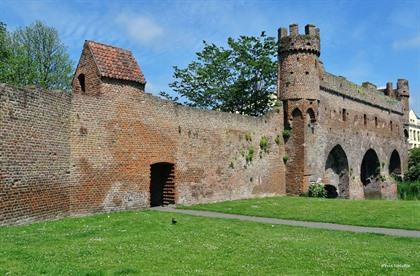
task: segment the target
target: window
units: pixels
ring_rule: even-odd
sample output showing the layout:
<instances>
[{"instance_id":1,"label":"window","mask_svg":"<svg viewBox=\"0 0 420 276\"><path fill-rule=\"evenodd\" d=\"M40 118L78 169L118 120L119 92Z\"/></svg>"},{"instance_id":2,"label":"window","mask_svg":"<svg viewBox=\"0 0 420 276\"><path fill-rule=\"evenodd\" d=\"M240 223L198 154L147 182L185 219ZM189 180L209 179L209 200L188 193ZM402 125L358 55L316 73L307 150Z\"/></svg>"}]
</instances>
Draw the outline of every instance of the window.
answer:
<instances>
[{"instance_id":1,"label":"window","mask_svg":"<svg viewBox=\"0 0 420 276\"><path fill-rule=\"evenodd\" d=\"M393 130L393 128L392 121L390 121L390 127L391 133Z\"/></svg>"},{"instance_id":2,"label":"window","mask_svg":"<svg viewBox=\"0 0 420 276\"><path fill-rule=\"evenodd\" d=\"M375 127L378 127L378 120L376 116L375 119Z\"/></svg>"},{"instance_id":3,"label":"window","mask_svg":"<svg viewBox=\"0 0 420 276\"><path fill-rule=\"evenodd\" d=\"M342 112L342 120L344 121L348 120L347 119L346 109L343 109Z\"/></svg>"},{"instance_id":4,"label":"window","mask_svg":"<svg viewBox=\"0 0 420 276\"><path fill-rule=\"evenodd\" d=\"M84 74L80 74L78 77L79 82L80 86L82 92L86 92L85 87L85 76Z\"/></svg>"},{"instance_id":5,"label":"window","mask_svg":"<svg viewBox=\"0 0 420 276\"><path fill-rule=\"evenodd\" d=\"M366 127L367 123L367 117L365 113L364 115L364 124Z\"/></svg>"}]
</instances>

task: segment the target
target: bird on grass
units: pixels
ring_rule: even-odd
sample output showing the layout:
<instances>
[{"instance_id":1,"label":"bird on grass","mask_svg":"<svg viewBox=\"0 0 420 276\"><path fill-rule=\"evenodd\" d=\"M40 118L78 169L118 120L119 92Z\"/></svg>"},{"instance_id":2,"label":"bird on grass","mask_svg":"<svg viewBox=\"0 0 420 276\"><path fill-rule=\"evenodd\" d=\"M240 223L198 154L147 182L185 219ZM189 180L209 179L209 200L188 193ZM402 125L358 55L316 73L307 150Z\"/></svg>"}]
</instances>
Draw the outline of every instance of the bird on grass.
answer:
<instances>
[{"instance_id":1,"label":"bird on grass","mask_svg":"<svg viewBox=\"0 0 420 276\"><path fill-rule=\"evenodd\" d=\"M174 226L177 222L178 221L174 218L172 218L172 223Z\"/></svg>"}]
</instances>

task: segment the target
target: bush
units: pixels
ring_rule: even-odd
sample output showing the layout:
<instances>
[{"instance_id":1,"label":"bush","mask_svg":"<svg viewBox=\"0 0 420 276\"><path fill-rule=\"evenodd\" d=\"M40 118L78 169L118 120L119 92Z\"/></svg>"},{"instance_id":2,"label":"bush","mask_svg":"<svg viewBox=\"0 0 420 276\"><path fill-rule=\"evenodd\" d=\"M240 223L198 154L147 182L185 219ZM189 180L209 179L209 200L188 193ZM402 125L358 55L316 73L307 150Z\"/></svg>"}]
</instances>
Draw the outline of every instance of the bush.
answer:
<instances>
[{"instance_id":1,"label":"bush","mask_svg":"<svg viewBox=\"0 0 420 276\"><path fill-rule=\"evenodd\" d=\"M269 143L268 138L266 136L262 136L261 140L260 141L260 148L263 152L268 153Z\"/></svg>"},{"instance_id":2,"label":"bush","mask_svg":"<svg viewBox=\"0 0 420 276\"><path fill-rule=\"evenodd\" d=\"M285 129L284 131L283 129L282 135L285 141L286 141L290 138L291 134L291 130L289 129Z\"/></svg>"},{"instance_id":3,"label":"bush","mask_svg":"<svg viewBox=\"0 0 420 276\"><path fill-rule=\"evenodd\" d=\"M417 182L401 182L397 184L398 194L399 198L405 200L420 200L420 181L415 181Z\"/></svg>"},{"instance_id":4,"label":"bush","mask_svg":"<svg viewBox=\"0 0 420 276\"><path fill-rule=\"evenodd\" d=\"M414 148L409 151L409 153L408 170L404 176L404 180L409 181L420 181L420 148Z\"/></svg>"},{"instance_id":5,"label":"bush","mask_svg":"<svg viewBox=\"0 0 420 276\"><path fill-rule=\"evenodd\" d=\"M252 162L254 154L254 150L253 147L249 147L248 149L245 157L246 161L247 164L251 162Z\"/></svg>"},{"instance_id":6,"label":"bush","mask_svg":"<svg viewBox=\"0 0 420 276\"><path fill-rule=\"evenodd\" d=\"M309 187L308 196L311 197L325 198L327 195L327 193L325 189L325 185L322 183L311 183Z\"/></svg>"},{"instance_id":7,"label":"bush","mask_svg":"<svg viewBox=\"0 0 420 276\"><path fill-rule=\"evenodd\" d=\"M283 158L283 162L286 163L287 163L288 159L289 159L288 155L284 155Z\"/></svg>"}]
</instances>

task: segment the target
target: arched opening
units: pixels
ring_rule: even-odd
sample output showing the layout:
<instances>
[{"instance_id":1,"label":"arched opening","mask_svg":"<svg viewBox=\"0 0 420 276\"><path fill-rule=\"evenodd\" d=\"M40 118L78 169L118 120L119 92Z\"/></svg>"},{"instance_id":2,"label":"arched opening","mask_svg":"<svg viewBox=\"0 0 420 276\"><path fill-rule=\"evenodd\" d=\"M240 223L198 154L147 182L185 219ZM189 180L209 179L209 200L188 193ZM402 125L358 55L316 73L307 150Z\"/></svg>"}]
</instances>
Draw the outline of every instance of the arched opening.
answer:
<instances>
[{"instance_id":1,"label":"arched opening","mask_svg":"<svg viewBox=\"0 0 420 276\"><path fill-rule=\"evenodd\" d=\"M395 150L394 150L391 155L389 163L389 175L399 178L401 178L401 160L399 155L397 151Z\"/></svg>"},{"instance_id":2,"label":"arched opening","mask_svg":"<svg viewBox=\"0 0 420 276\"><path fill-rule=\"evenodd\" d=\"M78 79L80 87L82 92L86 92L85 85L85 75L83 74L79 74Z\"/></svg>"},{"instance_id":3,"label":"arched opening","mask_svg":"<svg viewBox=\"0 0 420 276\"><path fill-rule=\"evenodd\" d=\"M302 118L302 113L299 108L295 108L292 112L292 117L293 119L298 118Z\"/></svg>"},{"instance_id":4,"label":"arched opening","mask_svg":"<svg viewBox=\"0 0 420 276\"><path fill-rule=\"evenodd\" d=\"M307 111L307 116L306 120L307 120L308 133L314 133L314 125L316 121L315 113L314 112L312 108L309 108Z\"/></svg>"},{"instance_id":5,"label":"arched opening","mask_svg":"<svg viewBox=\"0 0 420 276\"><path fill-rule=\"evenodd\" d=\"M369 149L365 154L362 161L361 168L361 180L363 184L364 188L365 198L380 198L381 194L380 179L379 180L380 172L380 163L378 157L376 153L373 149Z\"/></svg>"},{"instance_id":6,"label":"arched opening","mask_svg":"<svg viewBox=\"0 0 420 276\"><path fill-rule=\"evenodd\" d=\"M174 169L174 165L171 163L167 163L164 162L160 163L156 163L151 165L151 171L150 194L150 207L158 206L162 206L171 204L175 204L175 192Z\"/></svg>"},{"instance_id":7,"label":"arched opening","mask_svg":"<svg viewBox=\"0 0 420 276\"><path fill-rule=\"evenodd\" d=\"M324 183L325 181L327 193L334 195L336 192L336 197L347 198L349 197L349 171L348 160L346 155L344 151L340 145L336 145L330 152L327 159L325 166ZM327 187L327 186L331 186L335 187L336 191L331 187Z\"/></svg>"}]
</instances>

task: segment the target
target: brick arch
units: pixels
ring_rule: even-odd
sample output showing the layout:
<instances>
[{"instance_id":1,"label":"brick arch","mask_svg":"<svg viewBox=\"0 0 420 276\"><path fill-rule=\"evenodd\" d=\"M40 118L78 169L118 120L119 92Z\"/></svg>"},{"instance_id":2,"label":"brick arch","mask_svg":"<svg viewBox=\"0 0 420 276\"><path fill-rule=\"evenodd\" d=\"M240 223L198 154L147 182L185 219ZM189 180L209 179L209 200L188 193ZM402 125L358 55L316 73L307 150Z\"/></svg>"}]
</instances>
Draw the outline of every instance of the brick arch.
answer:
<instances>
[{"instance_id":1,"label":"brick arch","mask_svg":"<svg viewBox=\"0 0 420 276\"><path fill-rule=\"evenodd\" d=\"M325 162L324 173L324 180L325 184L330 185L335 187L337 191L337 196L344 198L349 198L349 179L350 181L349 173L349 164L348 160L347 155L344 150L340 144L336 144L330 151Z\"/></svg>"},{"instance_id":2,"label":"brick arch","mask_svg":"<svg viewBox=\"0 0 420 276\"><path fill-rule=\"evenodd\" d=\"M307 120L308 118L312 124L313 123L316 121L316 116L314 110L312 108L308 108L306 112L307 116Z\"/></svg>"},{"instance_id":3,"label":"brick arch","mask_svg":"<svg viewBox=\"0 0 420 276\"><path fill-rule=\"evenodd\" d=\"M303 115L301 111L297 106L292 112L291 114L293 119L297 118L301 118L302 120L303 116Z\"/></svg>"}]
</instances>

